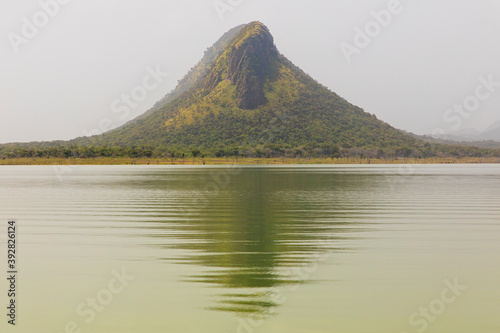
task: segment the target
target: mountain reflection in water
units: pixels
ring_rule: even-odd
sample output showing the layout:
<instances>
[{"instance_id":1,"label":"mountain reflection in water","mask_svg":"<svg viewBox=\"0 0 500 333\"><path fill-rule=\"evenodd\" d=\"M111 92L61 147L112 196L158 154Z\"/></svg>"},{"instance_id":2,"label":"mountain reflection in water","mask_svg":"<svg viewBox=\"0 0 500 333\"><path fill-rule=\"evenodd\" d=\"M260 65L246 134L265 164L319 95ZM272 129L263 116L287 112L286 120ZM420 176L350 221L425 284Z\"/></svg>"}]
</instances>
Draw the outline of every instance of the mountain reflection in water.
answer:
<instances>
[{"instance_id":1,"label":"mountain reflection in water","mask_svg":"<svg viewBox=\"0 0 500 333\"><path fill-rule=\"evenodd\" d=\"M350 191L364 185L364 177L359 175L334 174L327 172L310 174L288 170L259 169L243 168L230 177L225 169L216 169L212 172L179 174L174 183L159 176L151 183L151 187L175 189L185 197L184 206L177 219L167 219L150 235L156 237L166 237L170 240L163 246L181 250L183 254L173 260L179 263L204 267L204 273L185 277L186 281L209 284L219 288L224 288L226 292L216 296L216 304L209 309L242 313L273 313L280 302L281 296L287 290L294 290L298 284L310 282L310 271L331 251L345 251L343 242L363 230L363 223L349 215L349 206L343 205L343 198L349 195ZM206 191L206 184L214 184L214 178L220 181L216 190ZM164 204L174 206L180 204L167 199ZM179 176L189 177L189 181L179 180ZM171 245L172 238L177 240Z\"/></svg>"}]
</instances>

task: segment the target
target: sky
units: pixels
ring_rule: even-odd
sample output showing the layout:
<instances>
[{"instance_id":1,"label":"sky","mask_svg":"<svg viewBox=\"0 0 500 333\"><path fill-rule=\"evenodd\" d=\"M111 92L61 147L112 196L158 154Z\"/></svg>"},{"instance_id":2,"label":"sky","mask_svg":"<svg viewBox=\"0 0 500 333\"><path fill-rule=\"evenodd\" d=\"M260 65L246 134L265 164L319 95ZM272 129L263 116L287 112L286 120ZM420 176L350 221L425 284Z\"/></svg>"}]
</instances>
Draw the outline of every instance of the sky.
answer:
<instances>
[{"instance_id":1,"label":"sky","mask_svg":"<svg viewBox=\"0 0 500 333\"><path fill-rule=\"evenodd\" d=\"M68 139L101 132L120 125L144 112L175 87L177 83L202 57L205 50L225 32L235 26L257 20L268 26L281 53L319 82L357 106L398 128L420 134L460 131L470 128L483 130L500 119L500 4L498 0L245 0L1 0L0 8L0 143Z\"/></svg>"}]
</instances>

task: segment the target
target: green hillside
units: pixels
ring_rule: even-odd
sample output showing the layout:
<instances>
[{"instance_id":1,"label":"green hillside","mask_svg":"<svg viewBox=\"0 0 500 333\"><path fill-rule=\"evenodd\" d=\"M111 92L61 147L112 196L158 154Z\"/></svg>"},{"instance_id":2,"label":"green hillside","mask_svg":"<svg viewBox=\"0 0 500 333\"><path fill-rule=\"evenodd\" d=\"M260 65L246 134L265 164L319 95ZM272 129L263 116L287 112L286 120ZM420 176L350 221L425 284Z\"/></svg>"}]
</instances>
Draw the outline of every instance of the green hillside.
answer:
<instances>
[{"instance_id":1,"label":"green hillside","mask_svg":"<svg viewBox=\"0 0 500 333\"><path fill-rule=\"evenodd\" d=\"M345 148L398 148L402 146L414 147L421 143L348 102L315 81L279 53L274 44L272 35L264 24L253 22L243 27L238 27L239 33L222 49L215 47L179 86L179 93L174 94L175 98L169 98L153 110L120 128L88 141L99 145L118 146L161 146L177 149L199 149L212 152L217 149L240 150L271 147L286 148L316 147ZM86 143L84 138L76 143ZM220 40L216 45L222 45Z\"/></svg>"},{"instance_id":2,"label":"green hillside","mask_svg":"<svg viewBox=\"0 0 500 333\"><path fill-rule=\"evenodd\" d=\"M42 157L159 156L201 155L216 156L310 156L319 157L356 156L367 157L500 156L498 150L446 145L426 142L417 137L396 129L360 108L351 104L313 79L280 54L267 27L258 21L232 29L222 36L212 47L208 48L202 60L181 80L176 88L161 100L150 110L119 128L97 136L79 138L69 141L42 142L26 144L12 144L0 146L0 157Z\"/></svg>"}]
</instances>

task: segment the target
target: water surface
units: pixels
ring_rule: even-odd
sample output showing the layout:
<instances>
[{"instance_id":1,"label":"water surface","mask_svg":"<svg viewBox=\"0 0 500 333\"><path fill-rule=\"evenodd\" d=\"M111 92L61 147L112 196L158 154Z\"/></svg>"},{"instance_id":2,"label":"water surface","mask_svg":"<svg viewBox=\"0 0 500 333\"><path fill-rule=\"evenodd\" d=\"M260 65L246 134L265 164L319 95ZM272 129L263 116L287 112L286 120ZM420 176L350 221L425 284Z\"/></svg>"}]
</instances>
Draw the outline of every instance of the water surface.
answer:
<instances>
[{"instance_id":1,"label":"water surface","mask_svg":"<svg viewBox=\"0 0 500 333\"><path fill-rule=\"evenodd\" d=\"M149 332L342 332L347 333L396 332L500 332L500 165L476 165L408 166L288 166L284 167L78 166L63 170L49 166L0 168L0 219L4 241L7 219L18 220L20 246L19 325L13 330L3 320L0 324L2 332L64 332L66 323L74 322L82 332L108 333ZM94 319L77 313L79 307L109 288L114 270L136 277L122 291L96 310ZM468 288L455 295L445 289L455 281ZM420 310L431 309L426 318ZM7 286L4 280L0 286L6 292Z\"/></svg>"}]
</instances>

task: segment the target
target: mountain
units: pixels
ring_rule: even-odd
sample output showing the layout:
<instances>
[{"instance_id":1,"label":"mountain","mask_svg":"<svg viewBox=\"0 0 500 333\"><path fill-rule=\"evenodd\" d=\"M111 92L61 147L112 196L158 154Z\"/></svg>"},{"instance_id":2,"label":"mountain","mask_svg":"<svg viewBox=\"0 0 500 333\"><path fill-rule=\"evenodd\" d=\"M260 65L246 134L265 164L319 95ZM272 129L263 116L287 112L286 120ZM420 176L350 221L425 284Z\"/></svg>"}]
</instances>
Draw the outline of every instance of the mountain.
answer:
<instances>
[{"instance_id":1,"label":"mountain","mask_svg":"<svg viewBox=\"0 0 500 333\"><path fill-rule=\"evenodd\" d=\"M197 65L190 69L190 70L179 82L175 89L155 104L152 108L136 119L140 119L150 114L190 89L198 80L206 75L212 64L223 51L245 26L246 25L240 25L228 31L212 46L206 50L204 56Z\"/></svg>"},{"instance_id":2,"label":"mountain","mask_svg":"<svg viewBox=\"0 0 500 333\"><path fill-rule=\"evenodd\" d=\"M476 129L472 128L465 128L459 130L439 135L440 138L448 139L456 141L473 141L478 139L482 133L482 132Z\"/></svg>"},{"instance_id":3,"label":"mountain","mask_svg":"<svg viewBox=\"0 0 500 333\"><path fill-rule=\"evenodd\" d=\"M481 139L486 140L491 140L495 141L500 142L500 120L495 122L486 129L481 135Z\"/></svg>"},{"instance_id":4,"label":"mountain","mask_svg":"<svg viewBox=\"0 0 500 333\"><path fill-rule=\"evenodd\" d=\"M200 149L206 151L221 149L243 150L257 147L274 146L282 148L295 148L324 145L346 148L394 148L404 146L417 146L419 142L348 102L311 78L278 52L268 28L259 22L252 22L229 31L206 52L202 60L180 81L179 86L145 114L117 129L95 138L79 138L74 143L83 144L88 143L111 146L160 146L181 149Z\"/></svg>"},{"instance_id":5,"label":"mountain","mask_svg":"<svg viewBox=\"0 0 500 333\"><path fill-rule=\"evenodd\" d=\"M497 150L500 149L500 142L492 140L466 139L454 136L439 136L439 137L427 135L422 136L418 135L413 135L415 138L420 139L432 144L437 144L443 147L448 146L452 146L473 147L485 149L493 149Z\"/></svg>"},{"instance_id":6,"label":"mountain","mask_svg":"<svg viewBox=\"0 0 500 333\"><path fill-rule=\"evenodd\" d=\"M147 156L170 157L187 155L244 156L336 156L399 157L460 156L491 156L492 151L469 147L450 146L428 142L420 137L398 130L347 101L310 77L278 51L269 29L259 21L233 28L223 35L212 47L208 48L200 62L192 68L173 90L142 115L118 128L97 136L83 137L68 141L41 142L0 145L0 158L25 157L50 157Z\"/></svg>"},{"instance_id":7,"label":"mountain","mask_svg":"<svg viewBox=\"0 0 500 333\"><path fill-rule=\"evenodd\" d=\"M452 132L443 134L435 137L437 138L450 141L461 142L461 143L465 142L477 144L480 146L484 146L483 142L487 142L489 146L491 144L495 145L500 146L500 120L491 124L487 129L482 132L478 130L470 128L467 128Z\"/></svg>"}]
</instances>

